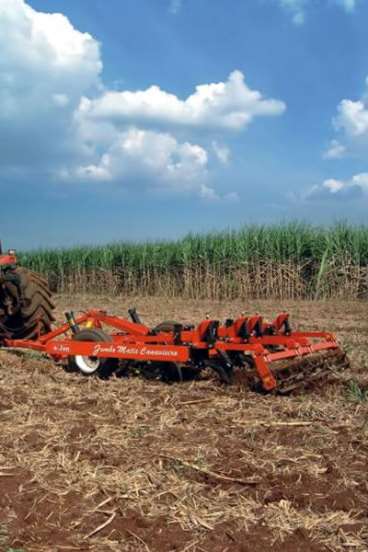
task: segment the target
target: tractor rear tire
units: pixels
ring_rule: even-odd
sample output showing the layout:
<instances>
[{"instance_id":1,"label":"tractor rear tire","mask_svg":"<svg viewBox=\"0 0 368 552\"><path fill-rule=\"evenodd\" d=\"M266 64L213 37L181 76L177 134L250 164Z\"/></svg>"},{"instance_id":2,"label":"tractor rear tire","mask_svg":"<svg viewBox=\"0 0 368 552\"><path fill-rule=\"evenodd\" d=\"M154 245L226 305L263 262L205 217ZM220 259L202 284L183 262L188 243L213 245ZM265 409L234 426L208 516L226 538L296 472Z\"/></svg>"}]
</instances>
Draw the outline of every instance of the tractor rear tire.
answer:
<instances>
[{"instance_id":1,"label":"tractor rear tire","mask_svg":"<svg viewBox=\"0 0 368 552\"><path fill-rule=\"evenodd\" d=\"M3 306L0 299L0 332L3 332L8 339L19 339L30 340L37 339L38 336L48 333L51 329L52 324L55 319L53 313L55 306L52 300L52 295L47 282L42 276L22 267L17 267L11 273L9 277L5 276L2 286L2 298L5 292L8 302L10 297L12 305L11 312Z\"/></svg>"}]
</instances>

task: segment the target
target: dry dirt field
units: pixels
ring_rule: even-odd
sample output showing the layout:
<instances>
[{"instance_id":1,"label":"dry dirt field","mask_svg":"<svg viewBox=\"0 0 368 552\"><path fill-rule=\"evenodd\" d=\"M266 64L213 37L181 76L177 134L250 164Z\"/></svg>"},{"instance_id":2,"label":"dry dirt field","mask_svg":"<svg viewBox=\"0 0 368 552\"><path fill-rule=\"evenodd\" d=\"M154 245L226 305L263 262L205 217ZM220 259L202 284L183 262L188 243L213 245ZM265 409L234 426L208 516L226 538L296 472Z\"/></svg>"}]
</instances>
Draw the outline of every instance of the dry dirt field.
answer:
<instances>
[{"instance_id":1,"label":"dry dirt field","mask_svg":"<svg viewBox=\"0 0 368 552\"><path fill-rule=\"evenodd\" d=\"M252 302L246 306L240 302L225 303L176 301L163 298L135 300L62 296L57 299L59 320L66 308L102 307L117 314L125 314L128 307L135 305L149 324L175 318L185 322L198 321L208 312L221 319L244 312L257 311L269 317L285 307L304 329L328 329L337 333L350 355L351 368L329 384L289 397L260 395L234 387L225 387L212 378L172 385L135 377L102 381L68 373L36 354L18 354L0 351L0 550L6 552L65 552L69 551L124 552L289 552L368 552L368 304L364 303Z\"/></svg>"}]
</instances>

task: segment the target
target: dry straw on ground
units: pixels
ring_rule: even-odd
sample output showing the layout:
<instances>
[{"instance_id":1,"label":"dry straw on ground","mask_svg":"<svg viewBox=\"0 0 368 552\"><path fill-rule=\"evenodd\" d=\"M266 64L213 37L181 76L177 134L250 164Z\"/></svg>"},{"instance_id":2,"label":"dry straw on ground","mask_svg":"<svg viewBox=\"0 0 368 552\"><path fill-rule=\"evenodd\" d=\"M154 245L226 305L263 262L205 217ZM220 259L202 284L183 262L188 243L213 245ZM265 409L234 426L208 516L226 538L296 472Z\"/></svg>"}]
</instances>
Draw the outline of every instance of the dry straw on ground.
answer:
<instances>
[{"instance_id":1,"label":"dry straw on ground","mask_svg":"<svg viewBox=\"0 0 368 552\"><path fill-rule=\"evenodd\" d=\"M66 373L47 360L31 354L14 354L0 350L1 379L0 388L0 549L20 548L29 552L87 550L99 552L197 552L294 551L365 552L368 548L368 459L368 403L363 392L367 385L368 322L364 303L286 303L279 305L258 301L248 308L271 316L279 308L288 308L305 328L325 328L337 332L350 352L353 367L336 381L325 387L291 397L262 396L234 387L223 387L214 379L168 385L161 382L134 378L103 381ZM165 318L199 321L206 312L222 318L248 309L240 303L151 299L134 301L147 322L154 324ZM122 315L132 302L99 297L92 303ZM77 305L82 309L92 305L89 297L59 297L60 310ZM362 395L357 394L349 382L353 379Z\"/></svg>"}]
</instances>

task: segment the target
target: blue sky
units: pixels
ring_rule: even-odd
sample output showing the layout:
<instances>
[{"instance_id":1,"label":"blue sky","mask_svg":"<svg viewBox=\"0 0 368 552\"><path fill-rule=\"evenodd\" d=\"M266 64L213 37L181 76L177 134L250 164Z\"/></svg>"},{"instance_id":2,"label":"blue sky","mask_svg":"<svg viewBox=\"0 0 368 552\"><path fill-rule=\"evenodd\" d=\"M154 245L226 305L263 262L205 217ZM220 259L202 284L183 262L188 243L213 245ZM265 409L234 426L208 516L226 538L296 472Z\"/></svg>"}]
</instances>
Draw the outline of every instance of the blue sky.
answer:
<instances>
[{"instance_id":1,"label":"blue sky","mask_svg":"<svg viewBox=\"0 0 368 552\"><path fill-rule=\"evenodd\" d=\"M6 244L20 248L176 237L191 231L204 231L255 223L269 223L299 219L320 224L343 219L358 222L366 222L368 202L368 0L215 0L0 0L0 236Z\"/></svg>"}]
</instances>

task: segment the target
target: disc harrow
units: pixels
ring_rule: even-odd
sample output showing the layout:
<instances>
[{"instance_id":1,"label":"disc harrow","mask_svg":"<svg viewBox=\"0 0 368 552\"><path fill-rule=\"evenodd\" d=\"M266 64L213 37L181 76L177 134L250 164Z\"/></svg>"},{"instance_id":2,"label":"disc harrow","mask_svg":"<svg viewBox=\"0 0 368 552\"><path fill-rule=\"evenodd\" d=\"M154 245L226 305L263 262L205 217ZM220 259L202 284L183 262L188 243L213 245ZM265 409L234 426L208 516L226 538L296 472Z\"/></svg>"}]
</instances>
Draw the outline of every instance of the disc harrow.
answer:
<instances>
[{"instance_id":1,"label":"disc harrow","mask_svg":"<svg viewBox=\"0 0 368 552\"><path fill-rule=\"evenodd\" d=\"M44 326L40 325L38 334L31 339L18 339L0 338L0 344L4 347L30 349L42 352L85 375L97 374L104 376L126 369L135 368L153 376L158 373L174 376L179 380L184 380L186 372L197 374L204 370L213 370L224 384L241 383L254 389L287 393L331 375L331 369L346 367L348 361L334 335L329 332L301 332L292 330L288 313L282 312L271 322L267 322L259 315L247 316L243 315L235 319L228 319L223 323L208 317L196 325L186 325L174 321L164 322L153 328L143 325L135 309L129 310L130 319L113 316L104 311L92 309L76 317L72 312L66 313L66 323L44 334Z\"/></svg>"}]
</instances>

